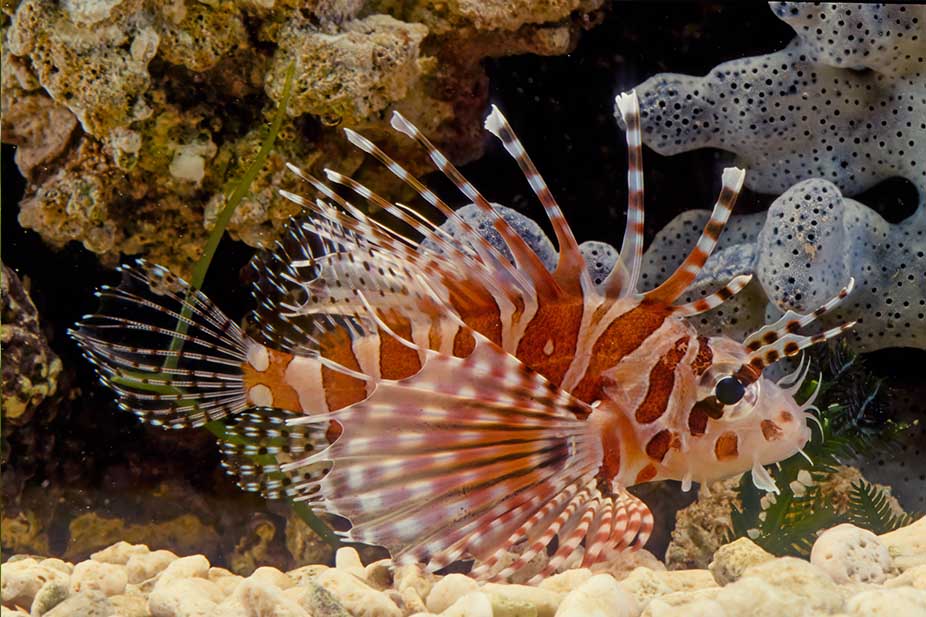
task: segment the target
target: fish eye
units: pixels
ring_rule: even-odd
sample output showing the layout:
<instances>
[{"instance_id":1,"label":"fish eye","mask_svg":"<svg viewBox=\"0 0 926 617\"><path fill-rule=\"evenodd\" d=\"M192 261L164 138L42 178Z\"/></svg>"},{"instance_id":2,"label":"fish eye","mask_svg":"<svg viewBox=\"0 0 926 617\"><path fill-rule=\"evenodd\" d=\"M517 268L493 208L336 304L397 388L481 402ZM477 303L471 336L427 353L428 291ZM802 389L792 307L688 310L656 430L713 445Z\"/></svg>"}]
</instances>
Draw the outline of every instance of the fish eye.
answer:
<instances>
[{"instance_id":1,"label":"fish eye","mask_svg":"<svg viewBox=\"0 0 926 617\"><path fill-rule=\"evenodd\" d=\"M715 386L715 395L718 401L724 405L733 405L739 402L745 394L746 390L744 385L734 376L727 376L719 380Z\"/></svg>"}]
</instances>

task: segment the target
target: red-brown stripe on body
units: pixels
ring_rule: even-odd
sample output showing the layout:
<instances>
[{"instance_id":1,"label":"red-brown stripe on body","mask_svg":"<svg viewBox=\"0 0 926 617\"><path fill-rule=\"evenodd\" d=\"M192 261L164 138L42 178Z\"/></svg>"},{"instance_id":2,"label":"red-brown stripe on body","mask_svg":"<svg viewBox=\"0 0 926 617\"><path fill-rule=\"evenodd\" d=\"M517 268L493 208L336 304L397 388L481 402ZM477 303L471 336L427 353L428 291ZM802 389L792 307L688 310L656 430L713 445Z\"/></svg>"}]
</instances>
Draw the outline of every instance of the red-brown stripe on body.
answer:
<instances>
[{"instance_id":1,"label":"red-brown stripe on body","mask_svg":"<svg viewBox=\"0 0 926 617\"><path fill-rule=\"evenodd\" d=\"M588 366L582 378L571 393L581 400L589 403L601 398L601 390L603 383L601 373L614 366L623 358L634 351L659 328L671 312L671 308L661 304L644 302L612 321L604 332L593 345L591 358Z\"/></svg>"},{"instance_id":2,"label":"red-brown stripe on body","mask_svg":"<svg viewBox=\"0 0 926 617\"><path fill-rule=\"evenodd\" d=\"M367 393L365 381L339 372L323 365L322 370L322 381L325 393L326 402L329 410L335 410L353 404L365 398ZM324 357L355 371L362 372L361 368L352 348L351 339L346 329L342 327L334 327L321 337L319 351Z\"/></svg>"},{"instance_id":3,"label":"red-brown stripe on body","mask_svg":"<svg viewBox=\"0 0 926 617\"><path fill-rule=\"evenodd\" d=\"M541 304L525 330L517 346L516 357L526 365L540 373L554 384L559 385L574 358L583 311L583 305L577 301L568 303Z\"/></svg>"},{"instance_id":4,"label":"red-brown stripe on body","mask_svg":"<svg viewBox=\"0 0 926 617\"><path fill-rule=\"evenodd\" d=\"M720 435L715 443L714 449L717 460L722 461L734 458L738 455L738 438L735 432L728 431Z\"/></svg>"},{"instance_id":5,"label":"red-brown stripe on body","mask_svg":"<svg viewBox=\"0 0 926 617\"><path fill-rule=\"evenodd\" d=\"M702 376L712 364L713 353L709 345L709 338L702 336L697 336L698 347L696 355L691 365L695 376Z\"/></svg>"},{"instance_id":6,"label":"red-brown stripe on body","mask_svg":"<svg viewBox=\"0 0 926 617\"><path fill-rule=\"evenodd\" d=\"M672 433L667 429L663 429L654 435L647 444L645 450L647 455L658 462L662 462L672 443Z\"/></svg>"},{"instance_id":7,"label":"red-brown stripe on body","mask_svg":"<svg viewBox=\"0 0 926 617\"><path fill-rule=\"evenodd\" d=\"M379 330L379 362L381 378L396 380L412 376L420 370L422 365L417 351L400 342L385 332ZM412 333L411 322L403 317L397 317L386 322L389 327L400 337L407 341L412 340Z\"/></svg>"},{"instance_id":8,"label":"red-brown stripe on body","mask_svg":"<svg viewBox=\"0 0 926 617\"><path fill-rule=\"evenodd\" d=\"M242 363L242 367L244 387L246 392L256 385L263 385L270 389L273 397L273 406L282 409L295 412L303 411L296 390L285 381L285 373L294 356L289 353L267 348L269 363L266 369L258 372L249 362Z\"/></svg>"},{"instance_id":9,"label":"red-brown stripe on body","mask_svg":"<svg viewBox=\"0 0 926 617\"><path fill-rule=\"evenodd\" d=\"M677 340L674 345L650 370L647 393L635 412L635 418L639 423L647 424L655 421L665 412L675 384L675 370L687 351L690 338L686 336Z\"/></svg>"}]
</instances>

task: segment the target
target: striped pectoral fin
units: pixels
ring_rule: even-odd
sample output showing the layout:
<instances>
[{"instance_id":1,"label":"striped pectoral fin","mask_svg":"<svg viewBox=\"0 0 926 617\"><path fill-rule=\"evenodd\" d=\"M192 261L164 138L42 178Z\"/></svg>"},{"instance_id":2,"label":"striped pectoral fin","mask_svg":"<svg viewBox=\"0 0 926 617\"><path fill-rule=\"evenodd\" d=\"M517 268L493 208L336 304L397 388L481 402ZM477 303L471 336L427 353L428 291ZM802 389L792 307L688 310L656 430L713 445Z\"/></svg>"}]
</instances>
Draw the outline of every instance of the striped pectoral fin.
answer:
<instances>
[{"instance_id":1,"label":"striped pectoral fin","mask_svg":"<svg viewBox=\"0 0 926 617\"><path fill-rule=\"evenodd\" d=\"M162 267L139 260L136 265L120 265L124 281L117 287L102 286L96 293L102 302L98 313L86 316L69 333L97 369L101 382L117 394L120 407L133 412L151 424L173 428L194 427L235 414L247 407L241 367L246 362L251 342L208 298Z\"/></svg>"},{"instance_id":2,"label":"striped pectoral fin","mask_svg":"<svg viewBox=\"0 0 926 617\"><path fill-rule=\"evenodd\" d=\"M351 540L387 546L396 558L431 562L432 570L465 554L487 556L508 538L492 535L501 526L512 531L524 524L554 495L582 478L592 478L600 463L599 437L583 418L590 412L588 406L562 391L478 333L474 333L475 347L465 359L424 349L422 367L415 375L404 379L379 381L367 399L326 415L290 418L285 424L292 428L334 420L344 431L329 445L316 437L311 441L325 447L320 451L280 467L283 474L311 471L306 482L290 487L291 494L304 495L317 507L349 519L353 525L347 535ZM332 466L324 477L316 479L313 471L324 465Z\"/></svg>"}]
</instances>

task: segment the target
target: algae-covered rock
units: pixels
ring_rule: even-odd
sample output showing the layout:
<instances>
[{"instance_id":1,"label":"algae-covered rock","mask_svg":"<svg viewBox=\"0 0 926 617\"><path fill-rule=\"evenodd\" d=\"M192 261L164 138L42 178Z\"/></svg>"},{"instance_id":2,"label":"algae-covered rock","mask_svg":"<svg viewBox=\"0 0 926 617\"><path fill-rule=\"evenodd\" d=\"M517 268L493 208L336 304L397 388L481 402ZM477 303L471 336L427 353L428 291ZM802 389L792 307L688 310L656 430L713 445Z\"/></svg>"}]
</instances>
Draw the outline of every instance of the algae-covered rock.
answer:
<instances>
[{"instance_id":1,"label":"algae-covered rock","mask_svg":"<svg viewBox=\"0 0 926 617\"><path fill-rule=\"evenodd\" d=\"M37 311L19 277L10 269L4 265L0 282L0 294L2 302L2 376L2 413L4 434L29 422L40 404L56 392L58 377L62 368L61 361L49 346L41 329Z\"/></svg>"},{"instance_id":2,"label":"algae-covered rock","mask_svg":"<svg viewBox=\"0 0 926 617\"><path fill-rule=\"evenodd\" d=\"M423 25L402 22L386 15L374 15L363 19L347 22L335 31L322 31L309 22L291 21L281 32L278 39L279 46L267 78L267 94L278 103L281 99L286 71L291 63L295 63L296 77L293 86L293 94L287 111L292 117L308 113L319 117L331 124L356 124L382 111L391 104L404 98L421 73L419 62L420 46L428 31Z\"/></svg>"}]
</instances>

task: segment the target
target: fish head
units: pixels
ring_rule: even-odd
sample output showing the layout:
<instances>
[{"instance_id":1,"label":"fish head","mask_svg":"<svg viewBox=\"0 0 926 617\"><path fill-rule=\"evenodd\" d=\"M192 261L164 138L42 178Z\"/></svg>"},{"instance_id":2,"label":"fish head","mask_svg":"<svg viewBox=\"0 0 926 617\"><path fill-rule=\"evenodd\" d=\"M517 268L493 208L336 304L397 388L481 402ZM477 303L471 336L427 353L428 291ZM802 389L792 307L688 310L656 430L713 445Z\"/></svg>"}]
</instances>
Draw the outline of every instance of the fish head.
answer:
<instances>
[{"instance_id":1,"label":"fish head","mask_svg":"<svg viewBox=\"0 0 926 617\"><path fill-rule=\"evenodd\" d=\"M777 490L764 466L782 461L800 453L811 437L810 422L817 420L812 413L812 400L799 403L795 397L806 376L803 366L794 374L776 382L749 364L750 351L744 344L726 337L712 337L706 340L712 355L709 367L696 377L684 425L676 427L682 438L682 447L665 459L663 475L686 482L695 481L703 483L750 471L757 486L770 491Z\"/></svg>"}]
</instances>

